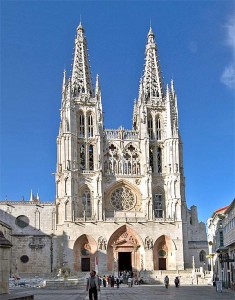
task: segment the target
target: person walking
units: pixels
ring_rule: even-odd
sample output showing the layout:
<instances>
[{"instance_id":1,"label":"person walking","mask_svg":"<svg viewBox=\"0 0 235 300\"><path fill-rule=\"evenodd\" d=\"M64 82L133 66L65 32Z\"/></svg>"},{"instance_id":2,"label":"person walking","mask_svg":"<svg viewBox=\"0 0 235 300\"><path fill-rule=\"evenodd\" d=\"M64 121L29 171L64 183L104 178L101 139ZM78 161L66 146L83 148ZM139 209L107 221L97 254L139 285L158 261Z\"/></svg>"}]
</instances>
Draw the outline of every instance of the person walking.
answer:
<instances>
[{"instance_id":1,"label":"person walking","mask_svg":"<svg viewBox=\"0 0 235 300\"><path fill-rule=\"evenodd\" d=\"M176 277L174 281L176 289L177 288L179 287L179 283L180 283L179 277Z\"/></svg>"},{"instance_id":2,"label":"person walking","mask_svg":"<svg viewBox=\"0 0 235 300\"><path fill-rule=\"evenodd\" d=\"M168 288L169 284L169 277L166 275L164 279L164 283L166 288Z\"/></svg>"},{"instance_id":3,"label":"person walking","mask_svg":"<svg viewBox=\"0 0 235 300\"><path fill-rule=\"evenodd\" d=\"M115 288L114 287L115 281L113 274L111 277L111 287Z\"/></svg>"},{"instance_id":4,"label":"person walking","mask_svg":"<svg viewBox=\"0 0 235 300\"><path fill-rule=\"evenodd\" d=\"M104 274L103 279L103 287L106 287L106 276Z\"/></svg>"},{"instance_id":5,"label":"person walking","mask_svg":"<svg viewBox=\"0 0 235 300\"><path fill-rule=\"evenodd\" d=\"M94 270L90 272L90 276L87 280L87 284L86 289L89 293L89 300L98 300L98 296L97 294L99 290L100 292L100 287L98 277L97 278L96 273Z\"/></svg>"},{"instance_id":6,"label":"person walking","mask_svg":"<svg viewBox=\"0 0 235 300\"><path fill-rule=\"evenodd\" d=\"M117 276L116 281L117 288L119 288L120 282L119 278Z\"/></svg>"}]
</instances>

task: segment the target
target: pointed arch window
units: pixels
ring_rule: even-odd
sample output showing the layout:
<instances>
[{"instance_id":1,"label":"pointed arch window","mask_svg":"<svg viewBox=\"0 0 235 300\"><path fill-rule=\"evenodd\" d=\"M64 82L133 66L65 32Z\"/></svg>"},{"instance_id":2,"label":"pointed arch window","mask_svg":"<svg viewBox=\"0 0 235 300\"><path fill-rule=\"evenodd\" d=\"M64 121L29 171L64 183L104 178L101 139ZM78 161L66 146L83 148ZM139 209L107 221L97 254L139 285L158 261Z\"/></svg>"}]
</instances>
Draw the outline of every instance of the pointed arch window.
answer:
<instances>
[{"instance_id":1,"label":"pointed arch window","mask_svg":"<svg viewBox=\"0 0 235 300\"><path fill-rule=\"evenodd\" d=\"M93 145L90 145L89 148L89 170L94 170L94 158L93 149Z\"/></svg>"},{"instance_id":2,"label":"pointed arch window","mask_svg":"<svg viewBox=\"0 0 235 300\"><path fill-rule=\"evenodd\" d=\"M81 112L79 116L79 137L84 137L85 135L85 121L84 114Z\"/></svg>"},{"instance_id":3,"label":"pointed arch window","mask_svg":"<svg viewBox=\"0 0 235 300\"><path fill-rule=\"evenodd\" d=\"M65 121L65 132L69 132L69 122L67 118Z\"/></svg>"},{"instance_id":4,"label":"pointed arch window","mask_svg":"<svg viewBox=\"0 0 235 300\"><path fill-rule=\"evenodd\" d=\"M156 138L157 140L161 140L161 122L159 116L156 121Z\"/></svg>"},{"instance_id":5,"label":"pointed arch window","mask_svg":"<svg viewBox=\"0 0 235 300\"><path fill-rule=\"evenodd\" d=\"M69 203L67 200L65 203L65 220L69 219L68 218L69 208Z\"/></svg>"},{"instance_id":6,"label":"pointed arch window","mask_svg":"<svg viewBox=\"0 0 235 300\"><path fill-rule=\"evenodd\" d=\"M35 212L35 228L39 230L40 230L40 213L38 209L38 207Z\"/></svg>"},{"instance_id":7,"label":"pointed arch window","mask_svg":"<svg viewBox=\"0 0 235 300\"><path fill-rule=\"evenodd\" d=\"M67 189L68 181L68 177L66 177L64 181L64 187L65 195L67 195Z\"/></svg>"},{"instance_id":8,"label":"pointed arch window","mask_svg":"<svg viewBox=\"0 0 235 300\"><path fill-rule=\"evenodd\" d=\"M156 218L163 218L163 205L162 194L155 194L154 197L154 214Z\"/></svg>"},{"instance_id":9,"label":"pointed arch window","mask_svg":"<svg viewBox=\"0 0 235 300\"><path fill-rule=\"evenodd\" d=\"M91 196L90 191L87 187L86 191L85 189L82 195L82 200L83 210L85 214L86 217L90 217L91 215Z\"/></svg>"},{"instance_id":10,"label":"pointed arch window","mask_svg":"<svg viewBox=\"0 0 235 300\"><path fill-rule=\"evenodd\" d=\"M88 117L88 137L93 137L93 118L91 114L89 114Z\"/></svg>"},{"instance_id":11,"label":"pointed arch window","mask_svg":"<svg viewBox=\"0 0 235 300\"><path fill-rule=\"evenodd\" d=\"M86 157L85 148L84 144L81 144L79 149L80 155L80 170L85 170L86 164Z\"/></svg>"},{"instance_id":12,"label":"pointed arch window","mask_svg":"<svg viewBox=\"0 0 235 300\"><path fill-rule=\"evenodd\" d=\"M157 150L157 171L158 173L162 173L162 151L160 147L158 147Z\"/></svg>"},{"instance_id":13,"label":"pointed arch window","mask_svg":"<svg viewBox=\"0 0 235 300\"><path fill-rule=\"evenodd\" d=\"M150 140L154 139L153 138L153 123L152 118L150 115L148 118L148 132Z\"/></svg>"},{"instance_id":14,"label":"pointed arch window","mask_svg":"<svg viewBox=\"0 0 235 300\"><path fill-rule=\"evenodd\" d=\"M153 159L154 155L154 149L155 148L151 147L149 149L149 160L150 166L152 170L153 173L154 171L154 157Z\"/></svg>"},{"instance_id":15,"label":"pointed arch window","mask_svg":"<svg viewBox=\"0 0 235 300\"><path fill-rule=\"evenodd\" d=\"M199 257L199 261L201 262L205 262L206 260L206 254L204 250L202 250L201 252L200 250Z\"/></svg>"}]
</instances>

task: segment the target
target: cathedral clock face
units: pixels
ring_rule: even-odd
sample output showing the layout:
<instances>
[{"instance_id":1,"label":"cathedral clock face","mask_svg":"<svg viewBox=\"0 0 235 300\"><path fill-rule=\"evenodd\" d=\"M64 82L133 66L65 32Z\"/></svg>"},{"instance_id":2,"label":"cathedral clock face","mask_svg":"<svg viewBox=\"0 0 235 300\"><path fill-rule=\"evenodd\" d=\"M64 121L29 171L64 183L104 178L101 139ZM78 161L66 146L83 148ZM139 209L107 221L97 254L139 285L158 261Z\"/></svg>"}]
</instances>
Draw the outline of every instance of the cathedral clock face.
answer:
<instances>
[{"instance_id":1,"label":"cathedral clock face","mask_svg":"<svg viewBox=\"0 0 235 300\"><path fill-rule=\"evenodd\" d=\"M130 189L126 187L121 187L112 192L111 197L111 204L114 208L115 210L120 211L126 211L130 210L134 208L136 204L136 201L134 195Z\"/></svg>"}]
</instances>

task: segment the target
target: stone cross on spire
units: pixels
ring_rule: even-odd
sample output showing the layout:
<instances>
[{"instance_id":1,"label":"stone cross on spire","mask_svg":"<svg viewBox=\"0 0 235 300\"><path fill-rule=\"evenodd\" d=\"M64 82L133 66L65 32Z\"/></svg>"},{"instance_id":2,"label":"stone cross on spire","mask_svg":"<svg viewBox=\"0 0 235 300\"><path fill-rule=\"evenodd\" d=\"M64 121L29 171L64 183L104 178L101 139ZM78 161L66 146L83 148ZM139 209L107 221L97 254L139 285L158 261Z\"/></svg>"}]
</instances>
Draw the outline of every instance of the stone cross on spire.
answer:
<instances>
[{"instance_id":1,"label":"stone cross on spire","mask_svg":"<svg viewBox=\"0 0 235 300\"><path fill-rule=\"evenodd\" d=\"M73 62L72 75L72 91L75 95L84 94L91 96L93 95L92 81L91 78L89 63L88 56L88 52L86 39L83 28L81 22L77 28L77 33L75 41L74 58Z\"/></svg>"},{"instance_id":2,"label":"stone cross on spire","mask_svg":"<svg viewBox=\"0 0 235 300\"><path fill-rule=\"evenodd\" d=\"M147 38L147 43L145 53L146 56L145 61L145 66L143 78L143 93L144 91L146 101L152 100L154 99L163 100L163 84L160 70L160 66L157 51L157 47L155 41L154 34L151 27L150 28Z\"/></svg>"}]
</instances>

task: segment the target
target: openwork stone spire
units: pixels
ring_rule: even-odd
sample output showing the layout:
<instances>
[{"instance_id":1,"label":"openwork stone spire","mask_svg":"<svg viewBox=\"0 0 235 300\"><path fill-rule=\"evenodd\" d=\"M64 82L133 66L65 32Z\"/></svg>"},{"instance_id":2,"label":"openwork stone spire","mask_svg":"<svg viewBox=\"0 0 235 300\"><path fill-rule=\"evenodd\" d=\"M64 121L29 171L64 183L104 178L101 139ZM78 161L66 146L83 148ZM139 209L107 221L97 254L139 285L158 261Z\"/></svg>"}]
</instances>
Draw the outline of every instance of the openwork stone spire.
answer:
<instances>
[{"instance_id":1,"label":"openwork stone spire","mask_svg":"<svg viewBox=\"0 0 235 300\"><path fill-rule=\"evenodd\" d=\"M75 95L84 94L91 96L93 95L92 83L89 64L88 56L88 52L86 39L82 25L81 26L81 22L77 28L77 35L75 41L74 57L72 73L72 91Z\"/></svg>"},{"instance_id":2,"label":"openwork stone spire","mask_svg":"<svg viewBox=\"0 0 235 300\"><path fill-rule=\"evenodd\" d=\"M160 66L157 52L157 48L154 37L154 34L151 27L150 28L147 38L147 42L145 54L146 56L145 61L146 59L143 80L143 89L146 101L152 100L156 99L161 101L163 98L163 84L160 70Z\"/></svg>"}]
</instances>

